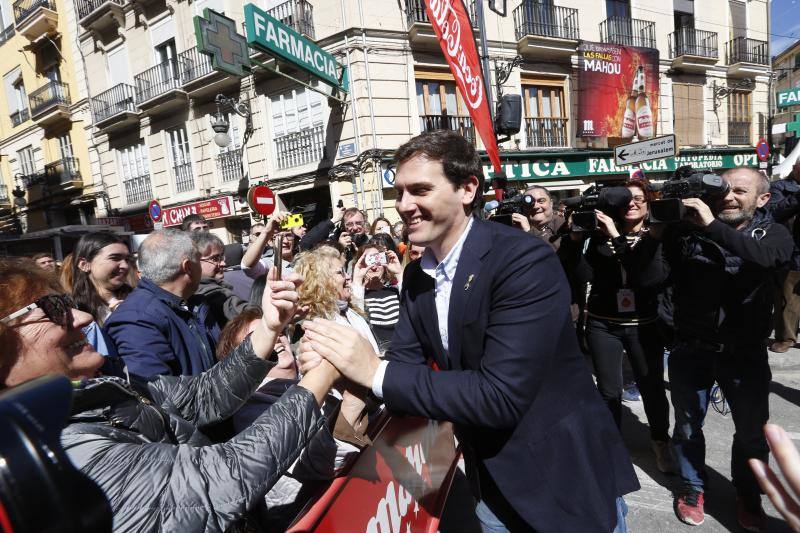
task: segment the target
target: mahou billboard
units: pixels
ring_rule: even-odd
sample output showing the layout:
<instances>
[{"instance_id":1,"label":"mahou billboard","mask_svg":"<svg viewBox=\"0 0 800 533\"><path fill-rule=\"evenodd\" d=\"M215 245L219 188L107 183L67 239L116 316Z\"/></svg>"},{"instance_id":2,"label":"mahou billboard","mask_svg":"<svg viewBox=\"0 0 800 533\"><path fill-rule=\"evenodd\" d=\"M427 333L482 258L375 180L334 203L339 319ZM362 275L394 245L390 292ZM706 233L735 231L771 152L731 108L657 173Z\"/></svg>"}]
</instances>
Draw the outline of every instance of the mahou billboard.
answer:
<instances>
[{"instance_id":1,"label":"mahou billboard","mask_svg":"<svg viewBox=\"0 0 800 533\"><path fill-rule=\"evenodd\" d=\"M602 43L584 42L579 49L579 81L578 137L611 137L630 139L636 136L640 140L656 136L659 95L659 79L658 75L659 53L657 49L633 47Z\"/></svg>"}]
</instances>

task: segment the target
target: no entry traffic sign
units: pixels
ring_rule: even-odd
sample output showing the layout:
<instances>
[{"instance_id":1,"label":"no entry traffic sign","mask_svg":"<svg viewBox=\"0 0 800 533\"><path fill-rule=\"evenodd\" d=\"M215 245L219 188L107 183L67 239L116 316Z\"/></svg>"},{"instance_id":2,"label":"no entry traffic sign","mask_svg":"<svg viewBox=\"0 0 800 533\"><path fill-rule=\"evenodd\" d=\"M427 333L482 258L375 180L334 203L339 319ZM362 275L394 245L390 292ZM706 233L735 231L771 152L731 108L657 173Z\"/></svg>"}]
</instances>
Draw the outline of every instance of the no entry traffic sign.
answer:
<instances>
[{"instance_id":1,"label":"no entry traffic sign","mask_svg":"<svg viewBox=\"0 0 800 533\"><path fill-rule=\"evenodd\" d=\"M756 146L756 153L758 157L759 161L765 162L769 159L770 153L769 147L767 143L764 139L760 139Z\"/></svg>"},{"instance_id":2,"label":"no entry traffic sign","mask_svg":"<svg viewBox=\"0 0 800 533\"><path fill-rule=\"evenodd\" d=\"M275 194L267 185L257 185L252 187L248 193L248 203L251 209L262 216L269 216L274 212L276 205Z\"/></svg>"}]
</instances>

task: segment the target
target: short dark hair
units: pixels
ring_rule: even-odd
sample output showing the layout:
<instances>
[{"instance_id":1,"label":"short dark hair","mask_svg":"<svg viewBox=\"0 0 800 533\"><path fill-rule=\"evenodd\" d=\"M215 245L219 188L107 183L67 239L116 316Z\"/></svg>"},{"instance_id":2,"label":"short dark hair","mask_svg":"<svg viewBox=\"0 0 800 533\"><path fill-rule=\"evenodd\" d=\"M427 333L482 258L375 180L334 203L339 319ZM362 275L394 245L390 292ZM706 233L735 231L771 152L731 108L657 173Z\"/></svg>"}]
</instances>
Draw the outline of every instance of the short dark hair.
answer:
<instances>
[{"instance_id":1,"label":"short dark hair","mask_svg":"<svg viewBox=\"0 0 800 533\"><path fill-rule=\"evenodd\" d=\"M45 252L34 254L31 258L34 262L42 258L48 257L52 259L54 259L54 254Z\"/></svg>"},{"instance_id":2,"label":"short dark hair","mask_svg":"<svg viewBox=\"0 0 800 533\"><path fill-rule=\"evenodd\" d=\"M181 224L181 229L184 231L188 231L191 224L195 222L208 222L202 215L198 214L188 214L183 220Z\"/></svg>"},{"instance_id":3,"label":"short dark hair","mask_svg":"<svg viewBox=\"0 0 800 533\"><path fill-rule=\"evenodd\" d=\"M483 200L483 192L484 176L481 161L474 146L460 134L449 130L433 130L421 134L411 139L396 150L394 157L395 163L398 167L413 157L421 154L432 160L439 161L442 165L445 176L453 184L454 190L467 183L472 176L478 177L479 183L478 189L471 205L472 210L481 207Z\"/></svg>"},{"instance_id":4,"label":"short dark hair","mask_svg":"<svg viewBox=\"0 0 800 533\"><path fill-rule=\"evenodd\" d=\"M526 186L525 192L529 192L535 190L540 190L545 192L545 193L551 201L552 203L553 199L553 194L546 188L540 185L531 185L527 187Z\"/></svg>"}]
</instances>

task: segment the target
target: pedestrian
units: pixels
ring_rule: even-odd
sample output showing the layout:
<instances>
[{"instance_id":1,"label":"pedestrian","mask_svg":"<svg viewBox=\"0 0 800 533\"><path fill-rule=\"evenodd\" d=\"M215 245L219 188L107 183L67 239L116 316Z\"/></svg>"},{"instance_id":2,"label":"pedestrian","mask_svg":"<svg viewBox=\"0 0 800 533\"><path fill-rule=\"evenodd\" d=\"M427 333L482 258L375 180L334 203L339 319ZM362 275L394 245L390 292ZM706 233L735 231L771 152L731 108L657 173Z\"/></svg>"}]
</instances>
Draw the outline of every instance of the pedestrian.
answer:
<instances>
[{"instance_id":1,"label":"pedestrian","mask_svg":"<svg viewBox=\"0 0 800 533\"><path fill-rule=\"evenodd\" d=\"M226 265L224 251L224 245L220 238L207 231L192 232L192 241L200 254L201 270L201 280L196 294L202 297L206 305L210 307L213 316L220 330L226 325L228 321L234 318L248 306L247 300L238 297L231 286L224 282L225 270Z\"/></svg>"},{"instance_id":2,"label":"pedestrian","mask_svg":"<svg viewBox=\"0 0 800 533\"><path fill-rule=\"evenodd\" d=\"M128 283L132 262L128 246L122 238L110 232L94 232L82 235L72 254L71 266L72 286L69 291L78 309L91 314L97 324L102 326L110 314L117 308L133 289Z\"/></svg>"},{"instance_id":3,"label":"pedestrian","mask_svg":"<svg viewBox=\"0 0 800 533\"><path fill-rule=\"evenodd\" d=\"M57 267L55 260L52 254L44 252L42 253L38 253L32 256L32 259L37 266L43 270L50 272L55 272Z\"/></svg>"},{"instance_id":4,"label":"pedestrian","mask_svg":"<svg viewBox=\"0 0 800 533\"><path fill-rule=\"evenodd\" d=\"M181 224L181 231L209 231L209 225L206 219L202 215L198 214L188 214L183 220Z\"/></svg>"}]
</instances>

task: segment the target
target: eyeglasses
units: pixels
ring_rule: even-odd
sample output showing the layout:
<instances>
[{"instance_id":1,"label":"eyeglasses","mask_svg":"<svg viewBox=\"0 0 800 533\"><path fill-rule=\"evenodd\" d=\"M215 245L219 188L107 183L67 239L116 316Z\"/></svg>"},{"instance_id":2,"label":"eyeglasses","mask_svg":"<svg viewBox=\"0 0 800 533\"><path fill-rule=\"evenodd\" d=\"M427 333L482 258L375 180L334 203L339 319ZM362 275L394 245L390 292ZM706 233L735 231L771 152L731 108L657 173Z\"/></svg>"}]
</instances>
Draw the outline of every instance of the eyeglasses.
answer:
<instances>
[{"instance_id":1,"label":"eyeglasses","mask_svg":"<svg viewBox=\"0 0 800 533\"><path fill-rule=\"evenodd\" d=\"M224 261L224 255L222 254L217 254L206 258L202 258L199 260L213 264L219 264Z\"/></svg>"},{"instance_id":2,"label":"eyeglasses","mask_svg":"<svg viewBox=\"0 0 800 533\"><path fill-rule=\"evenodd\" d=\"M7 323L14 319L22 316L37 308L41 309L49 320L58 325L64 327L71 328L72 320L72 314L71 310L75 307L74 301L69 295L51 294L42 297L30 304L16 311L1 319L0 322Z\"/></svg>"},{"instance_id":3,"label":"eyeglasses","mask_svg":"<svg viewBox=\"0 0 800 533\"><path fill-rule=\"evenodd\" d=\"M639 205L646 203L647 203L647 199L643 196L639 195L632 197L633 202Z\"/></svg>"},{"instance_id":4,"label":"eyeglasses","mask_svg":"<svg viewBox=\"0 0 800 533\"><path fill-rule=\"evenodd\" d=\"M363 227L364 225L364 221L351 221L353 222L349 222L345 223L345 227L347 228L356 227Z\"/></svg>"}]
</instances>

